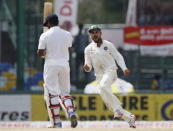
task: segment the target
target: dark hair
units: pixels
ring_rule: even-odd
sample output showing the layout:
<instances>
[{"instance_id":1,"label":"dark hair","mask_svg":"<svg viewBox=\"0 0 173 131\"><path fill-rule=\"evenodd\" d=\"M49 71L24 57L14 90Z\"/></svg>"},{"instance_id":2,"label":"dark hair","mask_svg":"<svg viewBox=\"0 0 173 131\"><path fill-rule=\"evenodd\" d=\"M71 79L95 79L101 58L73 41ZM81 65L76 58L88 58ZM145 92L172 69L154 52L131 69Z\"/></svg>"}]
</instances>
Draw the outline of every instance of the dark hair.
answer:
<instances>
[{"instance_id":1,"label":"dark hair","mask_svg":"<svg viewBox=\"0 0 173 131\"><path fill-rule=\"evenodd\" d=\"M48 26L48 22L53 25L58 25L59 24L59 20L57 15L55 14L51 14L47 16L46 20L43 25L44 26Z\"/></svg>"}]
</instances>

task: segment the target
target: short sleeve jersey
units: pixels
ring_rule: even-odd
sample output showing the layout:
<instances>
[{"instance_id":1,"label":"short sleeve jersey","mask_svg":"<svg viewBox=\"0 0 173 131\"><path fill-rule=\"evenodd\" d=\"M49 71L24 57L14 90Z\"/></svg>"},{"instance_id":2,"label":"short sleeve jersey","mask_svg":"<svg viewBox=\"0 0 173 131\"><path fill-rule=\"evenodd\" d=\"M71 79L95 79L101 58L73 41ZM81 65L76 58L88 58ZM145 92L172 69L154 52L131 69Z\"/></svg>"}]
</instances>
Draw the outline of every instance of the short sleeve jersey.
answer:
<instances>
[{"instance_id":1,"label":"short sleeve jersey","mask_svg":"<svg viewBox=\"0 0 173 131\"><path fill-rule=\"evenodd\" d=\"M46 50L45 63L48 64L58 65L61 64L67 64L69 60L69 53L68 48L72 46L72 43L73 39L70 33L62 29L57 26L50 28L49 30L41 35L39 41L38 49L44 49Z\"/></svg>"}]
</instances>

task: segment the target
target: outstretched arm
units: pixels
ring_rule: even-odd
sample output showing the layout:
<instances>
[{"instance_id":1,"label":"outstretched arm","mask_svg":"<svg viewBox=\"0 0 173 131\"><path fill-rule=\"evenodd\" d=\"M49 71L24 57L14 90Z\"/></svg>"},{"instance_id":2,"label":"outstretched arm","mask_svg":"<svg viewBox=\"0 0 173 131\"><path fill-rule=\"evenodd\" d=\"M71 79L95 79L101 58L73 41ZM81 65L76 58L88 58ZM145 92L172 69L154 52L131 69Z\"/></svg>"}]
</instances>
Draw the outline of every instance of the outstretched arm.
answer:
<instances>
[{"instance_id":1,"label":"outstretched arm","mask_svg":"<svg viewBox=\"0 0 173 131\"><path fill-rule=\"evenodd\" d=\"M113 44L110 44L110 52L113 57L116 61L117 63L121 68L125 76L127 76L131 73L130 72L127 68L123 57L119 52L114 46Z\"/></svg>"}]
</instances>

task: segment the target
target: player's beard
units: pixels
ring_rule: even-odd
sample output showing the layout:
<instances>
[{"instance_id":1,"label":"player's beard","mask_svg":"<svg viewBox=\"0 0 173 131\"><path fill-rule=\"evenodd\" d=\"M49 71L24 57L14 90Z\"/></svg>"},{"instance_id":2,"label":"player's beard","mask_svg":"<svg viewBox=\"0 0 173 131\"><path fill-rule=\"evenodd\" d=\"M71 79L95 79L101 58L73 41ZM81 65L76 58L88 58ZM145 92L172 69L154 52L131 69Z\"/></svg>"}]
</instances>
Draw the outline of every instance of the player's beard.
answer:
<instances>
[{"instance_id":1,"label":"player's beard","mask_svg":"<svg viewBox=\"0 0 173 131\"><path fill-rule=\"evenodd\" d=\"M102 38L97 38L99 39L94 39L92 40L96 43L102 43Z\"/></svg>"}]
</instances>

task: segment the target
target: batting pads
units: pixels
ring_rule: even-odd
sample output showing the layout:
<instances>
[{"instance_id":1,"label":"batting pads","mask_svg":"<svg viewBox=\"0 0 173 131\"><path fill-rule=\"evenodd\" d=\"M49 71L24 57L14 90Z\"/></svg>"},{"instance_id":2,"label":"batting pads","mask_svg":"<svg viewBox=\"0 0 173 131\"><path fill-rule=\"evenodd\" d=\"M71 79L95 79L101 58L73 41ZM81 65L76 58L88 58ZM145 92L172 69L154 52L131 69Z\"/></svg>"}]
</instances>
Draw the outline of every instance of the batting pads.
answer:
<instances>
[{"instance_id":1,"label":"batting pads","mask_svg":"<svg viewBox=\"0 0 173 131\"><path fill-rule=\"evenodd\" d=\"M75 112L75 105L73 104L73 100L71 96L64 96L62 97L58 95L57 96L49 94L48 95L44 95L44 98L46 102L49 118L52 126L61 121L60 118L60 108L63 107L61 108L65 111L67 119L69 116L69 112Z\"/></svg>"}]
</instances>

